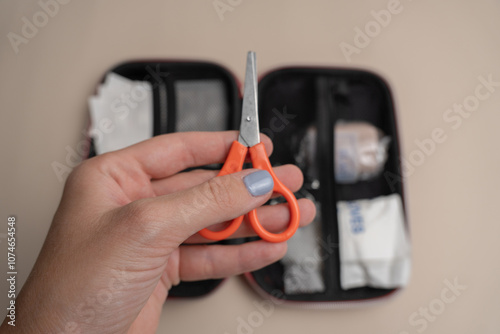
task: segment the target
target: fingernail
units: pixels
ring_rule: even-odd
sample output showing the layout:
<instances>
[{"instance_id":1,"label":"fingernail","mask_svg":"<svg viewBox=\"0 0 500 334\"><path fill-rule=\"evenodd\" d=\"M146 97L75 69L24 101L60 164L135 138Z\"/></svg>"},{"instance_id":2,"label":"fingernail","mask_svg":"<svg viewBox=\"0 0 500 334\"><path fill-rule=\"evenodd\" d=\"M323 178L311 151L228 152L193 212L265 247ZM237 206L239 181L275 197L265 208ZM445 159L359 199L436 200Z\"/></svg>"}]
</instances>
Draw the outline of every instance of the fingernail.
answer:
<instances>
[{"instance_id":1,"label":"fingernail","mask_svg":"<svg viewBox=\"0 0 500 334\"><path fill-rule=\"evenodd\" d=\"M264 195L268 193L273 189L274 183L272 178L269 172L265 170L259 170L248 175L243 178L243 181L247 189L252 196L259 196Z\"/></svg>"}]
</instances>

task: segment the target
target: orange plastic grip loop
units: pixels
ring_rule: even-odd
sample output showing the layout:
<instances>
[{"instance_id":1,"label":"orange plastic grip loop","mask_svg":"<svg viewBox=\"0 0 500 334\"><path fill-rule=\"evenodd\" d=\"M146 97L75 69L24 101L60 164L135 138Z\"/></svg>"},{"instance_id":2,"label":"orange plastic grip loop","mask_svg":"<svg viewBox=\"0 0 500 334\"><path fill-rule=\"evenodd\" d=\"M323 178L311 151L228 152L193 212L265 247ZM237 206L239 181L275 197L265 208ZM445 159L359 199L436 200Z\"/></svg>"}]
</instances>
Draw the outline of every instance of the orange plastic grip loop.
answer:
<instances>
[{"instance_id":1,"label":"orange plastic grip loop","mask_svg":"<svg viewBox=\"0 0 500 334\"><path fill-rule=\"evenodd\" d=\"M300 213L297 200L291 191L285 186L281 182L276 176L270 163L263 143L259 143L249 149L250 154L253 166L255 168L266 170L270 173L273 179L274 183L273 191L284 196L289 205L290 217L289 224L285 231L277 234L269 232L263 228L258 219L257 214L255 209L248 213L249 220L252 227L261 238L269 242L282 242L291 238L298 228L300 219Z\"/></svg>"},{"instance_id":2,"label":"orange plastic grip loop","mask_svg":"<svg viewBox=\"0 0 500 334\"><path fill-rule=\"evenodd\" d=\"M233 141L231 148L224 164L218 175L221 176L234 173L242 170L243 165L248 151L248 148L237 141ZM224 230L218 231L212 231L206 228L199 231L200 235L207 239L217 241L225 239L232 235L239 227L243 220L243 215L232 220L229 224Z\"/></svg>"}]
</instances>

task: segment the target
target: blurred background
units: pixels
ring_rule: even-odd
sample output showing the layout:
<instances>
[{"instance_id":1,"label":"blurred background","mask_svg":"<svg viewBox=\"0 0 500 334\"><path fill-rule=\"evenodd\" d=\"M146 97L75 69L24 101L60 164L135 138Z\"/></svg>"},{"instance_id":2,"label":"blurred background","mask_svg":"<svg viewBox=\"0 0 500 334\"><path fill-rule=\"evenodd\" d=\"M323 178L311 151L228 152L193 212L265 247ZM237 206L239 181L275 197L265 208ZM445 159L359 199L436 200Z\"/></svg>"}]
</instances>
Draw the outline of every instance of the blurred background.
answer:
<instances>
[{"instance_id":1,"label":"blurred background","mask_svg":"<svg viewBox=\"0 0 500 334\"><path fill-rule=\"evenodd\" d=\"M17 216L17 286L19 291L35 261L61 196L64 182L53 169L54 161L67 165L68 154L79 149L88 125L87 98L92 94L105 72L118 63L136 59L167 59L212 61L228 68L243 82L245 54L249 50L257 51L260 74L282 66L320 66L363 69L375 72L387 80L393 92L399 128L403 159L410 163L404 179L413 247L413 270L410 285L393 298L382 303L354 309L318 310L292 309L279 306L252 331L256 333L457 333L498 333L500 329L499 243L500 157L498 151L500 116L500 2L492 0L476 1L381 0L366 2L341 0L289 1L209 0L177 1L151 0L139 2L128 0L58 0L58 6L47 9L48 0L37 1L3 0L0 4L0 145L1 149L0 198L0 273L7 270L7 216ZM239 277L229 278L215 293L201 299L167 301L163 312L158 333L238 333L239 319L248 319L262 299ZM470 103L485 79L489 95L462 113L453 111L454 106ZM442 303L442 291L455 281L464 287L452 302ZM444 134L445 140L426 153L420 143L430 138L436 129ZM364 38L359 37L376 19L381 10L388 10L392 15ZM6 280L0 286L0 305L8 306ZM422 315L423 309L434 310L427 316Z\"/></svg>"}]
</instances>

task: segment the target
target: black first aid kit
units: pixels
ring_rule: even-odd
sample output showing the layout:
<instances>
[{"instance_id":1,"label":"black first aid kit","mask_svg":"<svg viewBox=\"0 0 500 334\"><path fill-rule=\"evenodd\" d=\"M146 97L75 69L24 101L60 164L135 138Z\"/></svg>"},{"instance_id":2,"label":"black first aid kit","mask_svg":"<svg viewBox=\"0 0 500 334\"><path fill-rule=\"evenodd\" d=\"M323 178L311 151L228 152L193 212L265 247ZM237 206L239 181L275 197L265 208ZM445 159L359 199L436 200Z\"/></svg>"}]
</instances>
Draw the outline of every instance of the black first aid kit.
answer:
<instances>
[{"instance_id":1,"label":"black first aid kit","mask_svg":"<svg viewBox=\"0 0 500 334\"><path fill-rule=\"evenodd\" d=\"M305 67L290 67L271 71L260 78L258 86L258 107L260 131L272 139L274 147L270 160L273 165L296 164L304 174L304 185L295 195L297 199L308 198L316 204L317 216L311 224L298 230L288 242L288 251L283 259L257 271L244 274L250 284L264 297L285 300L285 304L309 307L334 307L373 301L391 295L408 283L411 264L407 221L405 212L398 137L393 101L387 83L375 74L361 70ZM89 135L92 139L89 157L118 149L160 134L188 131L214 131L235 130L239 128L242 104L239 83L229 71L214 63L185 61L134 61L121 64L108 72L89 103L91 120ZM200 297L216 289L224 280L205 280L196 282L182 282L170 290L169 297ZM220 244L234 244L256 239L255 238L222 240ZM270 200L269 205L284 202L283 197ZM220 169L221 165L209 165L201 168Z\"/></svg>"}]
</instances>

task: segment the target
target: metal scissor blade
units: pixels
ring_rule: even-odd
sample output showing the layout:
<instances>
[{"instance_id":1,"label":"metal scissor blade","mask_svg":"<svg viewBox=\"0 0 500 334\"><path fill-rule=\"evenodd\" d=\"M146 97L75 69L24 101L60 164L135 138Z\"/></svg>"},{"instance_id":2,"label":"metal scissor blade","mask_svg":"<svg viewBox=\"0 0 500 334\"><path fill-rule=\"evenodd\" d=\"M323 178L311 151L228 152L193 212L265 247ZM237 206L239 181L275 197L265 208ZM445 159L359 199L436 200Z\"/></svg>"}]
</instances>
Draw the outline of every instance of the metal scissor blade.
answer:
<instances>
[{"instance_id":1,"label":"metal scissor blade","mask_svg":"<svg viewBox=\"0 0 500 334\"><path fill-rule=\"evenodd\" d=\"M238 142L248 147L254 146L260 142L259 124L258 115L257 85L256 62L256 53L250 50L247 55L247 60L244 87L244 91L242 107L242 116L240 126L240 131L238 139Z\"/></svg>"}]
</instances>

